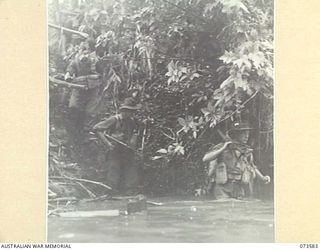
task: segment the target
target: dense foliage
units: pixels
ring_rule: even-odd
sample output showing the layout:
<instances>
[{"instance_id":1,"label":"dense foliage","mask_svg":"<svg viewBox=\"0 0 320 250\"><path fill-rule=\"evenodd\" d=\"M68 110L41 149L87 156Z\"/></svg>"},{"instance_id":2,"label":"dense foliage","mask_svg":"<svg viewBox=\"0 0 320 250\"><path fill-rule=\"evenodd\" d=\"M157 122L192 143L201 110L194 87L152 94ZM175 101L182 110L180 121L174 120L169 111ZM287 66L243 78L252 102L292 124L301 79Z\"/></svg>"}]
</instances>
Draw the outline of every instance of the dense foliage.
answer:
<instances>
[{"instance_id":1,"label":"dense foliage","mask_svg":"<svg viewBox=\"0 0 320 250\"><path fill-rule=\"evenodd\" d=\"M163 194L175 193L182 194L200 191L205 182L206 167L200 160L211 145L223 141L216 130L224 131L230 123L236 120L249 120L251 125L256 129L251 135L250 142L255 149L256 163L266 174L272 175L273 159L273 12L273 0L96 0L76 1L52 1L49 7L49 22L89 34L89 45L97 49L97 53L108 59L103 68L103 85L101 93L101 104L96 112L95 123L105 116L116 112L119 105L131 88L141 89L140 101L144 107L137 115L140 120L148 119L148 124L142 123L140 133L143 138L143 159L139 161L144 178L144 191L148 193ZM68 171L68 176L86 177L100 181L98 172L103 168L103 149L96 144L88 147L86 161L80 160L76 153L76 149L66 139L63 116L67 109L66 104L70 90L50 87L50 175L61 175L63 171ZM49 28L50 75L64 74L67 65L77 52L83 40L76 42L71 35Z\"/></svg>"}]
</instances>

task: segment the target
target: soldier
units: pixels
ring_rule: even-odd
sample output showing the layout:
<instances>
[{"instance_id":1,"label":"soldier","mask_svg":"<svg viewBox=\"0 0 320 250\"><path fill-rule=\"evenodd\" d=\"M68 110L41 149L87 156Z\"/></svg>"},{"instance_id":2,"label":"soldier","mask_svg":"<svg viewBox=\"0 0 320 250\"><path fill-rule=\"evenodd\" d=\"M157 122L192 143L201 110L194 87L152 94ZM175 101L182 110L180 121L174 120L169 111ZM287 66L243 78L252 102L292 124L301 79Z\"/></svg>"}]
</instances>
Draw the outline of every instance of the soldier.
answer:
<instances>
[{"instance_id":1,"label":"soldier","mask_svg":"<svg viewBox=\"0 0 320 250\"><path fill-rule=\"evenodd\" d=\"M231 129L227 132L227 136L231 140L226 142L215 145L203 158L203 162L209 162L209 176L213 185L213 192L216 199L233 198L241 199L245 197L251 197L253 190L253 180L257 177L267 184L271 181L269 176L264 176L257 168L254 164L253 159L252 149L248 147L247 143L249 136L250 127L245 123L235 123Z\"/></svg>"},{"instance_id":2,"label":"soldier","mask_svg":"<svg viewBox=\"0 0 320 250\"><path fill-rule=\"evenodd\" d=\"M137 136L134 131L136 125L133 119L134 112L140 108L140 104L135 104L134 98L126 98L123 104L120 108L120 114L109 117L107 120L100 122L93 127L93 130L102 136L101 132L107 132L108 137L103 137L102 139L107 147L108 148L106 165L107 167L107 179L106 177L107 184L113 188L115 192L119 191L123 191L127 194L132 194L136 192L138 187L139 182L138 169L134 162L134 153L137 143ZM114 137L115 140L109 139Z\"/></svg>"},{"instance_id":3,"label":"soldier","mask_svg":"<svg viewBox=\"0 0 320 250\"><path fill-rule=\"evenodd\" d=\"M101 84L101 76L96 70L97 59L94 55L94 53L90 53L89 45L86 43L81 44L81 45L78 53L68 66L65 76L65 81L71 81L76 84L85 86L85 89L73 89L70 96L69 105L68 119L69 123L68 130L72 137L75 142L79 141L81 134L83 128L90 118L90 117L95 111L96 106L99 93L99 87Z\"/></svg>"}]
</instances>

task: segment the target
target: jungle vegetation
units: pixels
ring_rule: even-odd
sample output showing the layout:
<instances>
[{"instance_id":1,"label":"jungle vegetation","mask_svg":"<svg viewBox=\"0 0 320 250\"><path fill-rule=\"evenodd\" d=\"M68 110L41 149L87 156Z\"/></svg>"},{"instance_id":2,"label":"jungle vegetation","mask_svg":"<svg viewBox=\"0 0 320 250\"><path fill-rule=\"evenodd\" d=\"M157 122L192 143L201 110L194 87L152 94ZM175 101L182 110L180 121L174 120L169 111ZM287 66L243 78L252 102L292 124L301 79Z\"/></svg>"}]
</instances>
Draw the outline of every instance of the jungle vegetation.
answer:
<instances>
[{"instance_id":1,"label":"jungle vegetation","mask_svg":"<svg viewBox=\"0 0 320 250\"><path fill-rule=\"evenodd\" d=\"M77 43L68 32L49 27L49 75L55 77L63 75L67 66L77 53L81 42L86 41L112 60L103 68L103 80L98 108L92 124L115 113L130 89L135 88L141 90L140 101L143 107L137 114L137 119L149 121L139 127L139 133L143 143L142 148L143 158L137 158L143 177L142 189L145 193L154 195L187 194L200 194L206 182L207 167L202 163L203 154L213 145L224 140L217 131L225 131L232 121L247 120L255 128L250 137L250 144L254 150L255 164L266 174L273 176L273 68L273 0L81 0L53 0L49 5L48 19L49 23L89 35L85 40L80 35ZM50 84L50 123L49 168L49 195L56 197L68 196L97 197L106 191L103 186L77 181L77 179L91 180L98 183L103 183L104 149L97 141L91 140L82 156L78 157L76 146L72 145L66 132L64 115L68 112L68 100L71 89Z\"/></svg>"}]
</instances>

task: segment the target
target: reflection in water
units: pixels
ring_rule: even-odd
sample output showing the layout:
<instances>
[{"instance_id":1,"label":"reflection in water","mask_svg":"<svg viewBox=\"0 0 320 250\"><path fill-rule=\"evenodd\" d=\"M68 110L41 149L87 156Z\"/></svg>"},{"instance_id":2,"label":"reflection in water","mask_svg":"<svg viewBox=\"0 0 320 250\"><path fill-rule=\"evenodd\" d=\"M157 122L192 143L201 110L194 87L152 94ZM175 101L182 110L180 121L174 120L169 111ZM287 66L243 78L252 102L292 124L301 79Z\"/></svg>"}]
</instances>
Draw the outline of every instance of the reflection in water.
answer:
<instances>
[{"instance_id":1,"label":"reflection in water","mask_svg":"<svg viewBox=\"0 0 320 250\"><path fill-rule=\"evenodd\" d=\"M167 199L157 199L165 205L155 207L149 206L147 212L125 216L98 218L63 218L53 217L48 219L48 242L107 242L274 242L274 227L273 202L251 201L175 201ZM97 209L105 209L102 203L95 205Z\"/></svg>"}]
</instances>

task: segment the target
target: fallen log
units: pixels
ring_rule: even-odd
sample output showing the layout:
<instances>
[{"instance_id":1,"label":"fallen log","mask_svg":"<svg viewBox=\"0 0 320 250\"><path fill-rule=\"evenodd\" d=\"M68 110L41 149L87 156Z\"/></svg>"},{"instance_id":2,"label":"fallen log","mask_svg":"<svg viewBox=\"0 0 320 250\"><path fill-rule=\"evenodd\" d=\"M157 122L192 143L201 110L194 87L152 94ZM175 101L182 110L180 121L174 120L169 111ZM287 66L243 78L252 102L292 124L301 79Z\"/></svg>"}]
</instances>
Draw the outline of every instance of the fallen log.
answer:
<instances>
[{"instance_id":1,"label":"fallen log","mask_svg":"<svg viewBox=\"0 0 320 250\"><path fill-rule=\"evenodd\" d=\"M70 88L74 88L86 90L87 87L86 86L77 84L71 83L61 80L49 76L49 83L55 85L57 85Z\"/></svg>"},{"instance_id":2,"label":"fallen log","mask_svg":"<svg viewBox=\"0 0 320 250\"><path fill-rule=\"evenodd\" d=\"M100 210L98 211L81 211L67 212L63 212L57 214L61 217L112 217L121 215L119 210Z\"/></svg>"},{"instance_id":3,"label":"fallen log","mask_svg":"<svg viewBox=\"0 0 320 250\"><path fill-rule=\"evenodd\" d=\"M107 198L110 200L127 200L136 198L136 196L116 196L118 197L113 197ZM164 203L151 201L147 200L146 203L150 205L156 206L160 206L164 205Z\"/></svg>"},{"instance_id":4,"label":"fallen log","mask_svg":"<svg viewBox=\"0 0 320 250\"><path fill-rule=\"evenodd\" d=\"M147 200L147 204L155 206L160 206L164 205L164 204L160 202L148 201Z\"/></svg>"},{"instance_id":5,"label":"fallen log","mask_svg":"<svg viewBox=\"0 0 320 250\"><path fill-rule=\"evenodd\" d=\"M50 24L48 24L49 27L61 30L64 32L66 32L74 34L86 39L89 37L89 34L82 32L77 31L64 27L53 24L48 23Z\"/></svg>"}]
</instances>

